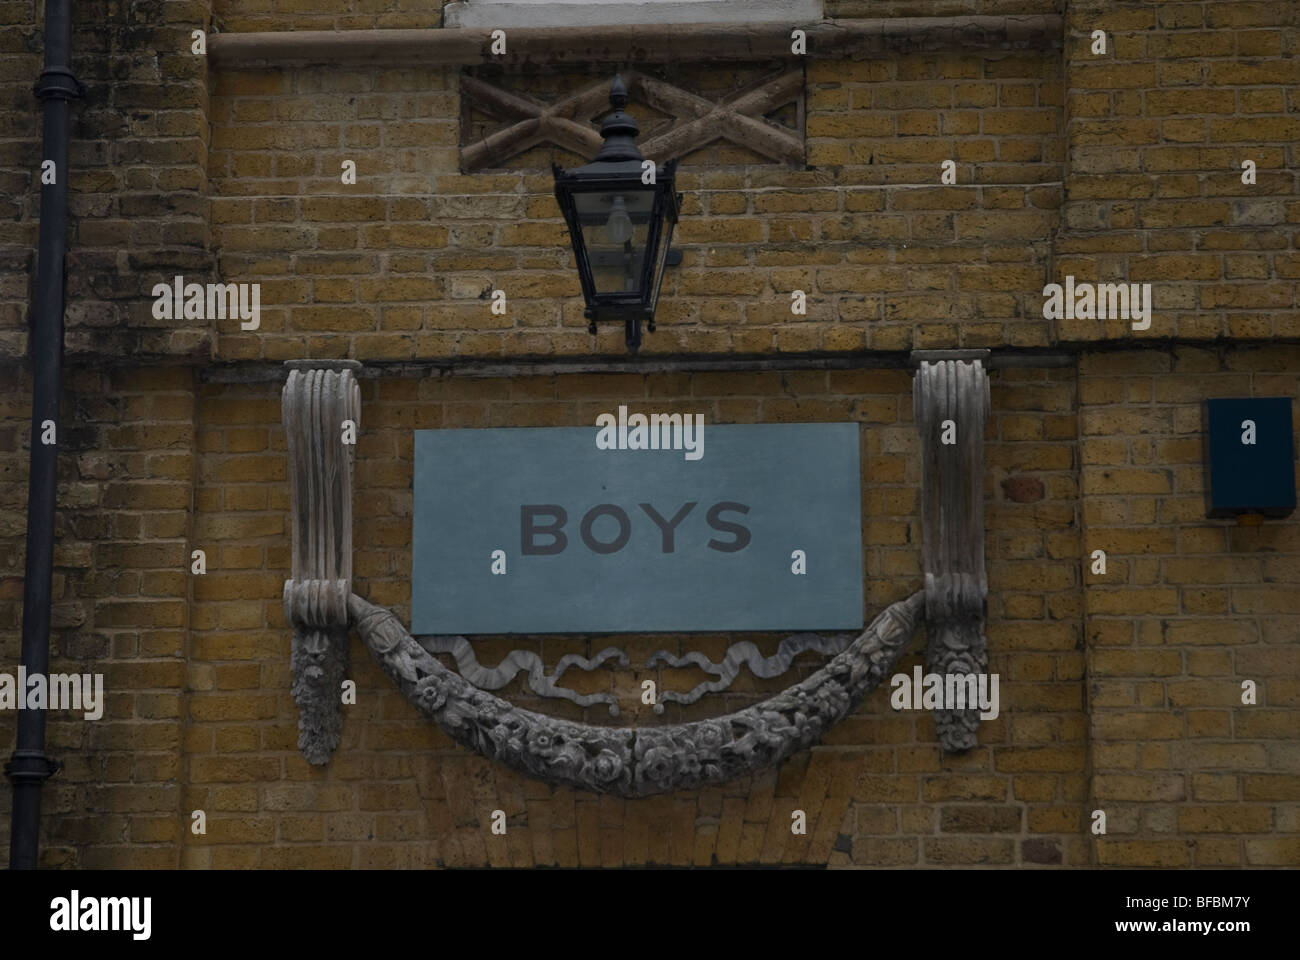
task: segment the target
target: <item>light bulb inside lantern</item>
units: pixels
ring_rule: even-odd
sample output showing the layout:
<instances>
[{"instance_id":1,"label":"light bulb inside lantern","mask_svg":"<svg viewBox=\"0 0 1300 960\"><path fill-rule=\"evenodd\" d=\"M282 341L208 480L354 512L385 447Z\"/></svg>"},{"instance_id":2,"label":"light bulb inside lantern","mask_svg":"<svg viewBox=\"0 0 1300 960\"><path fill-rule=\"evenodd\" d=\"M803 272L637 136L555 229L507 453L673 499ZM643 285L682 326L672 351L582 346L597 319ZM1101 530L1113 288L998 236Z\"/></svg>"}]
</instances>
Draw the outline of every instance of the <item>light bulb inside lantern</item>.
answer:
<instances>
[{"instance_id":1,"label":"light bulb inside lantern","mask_svg":"<svg viewBox=\"0 0 1300 960\"><path fill-rule=\"evenodd\" d=\"M611 213L605 225L605 231L608 242L615 244L623 244L631 239L633 232L632 222L626 208L624 196L616 196L613 201Z\"/></svg>"}]
</instances>

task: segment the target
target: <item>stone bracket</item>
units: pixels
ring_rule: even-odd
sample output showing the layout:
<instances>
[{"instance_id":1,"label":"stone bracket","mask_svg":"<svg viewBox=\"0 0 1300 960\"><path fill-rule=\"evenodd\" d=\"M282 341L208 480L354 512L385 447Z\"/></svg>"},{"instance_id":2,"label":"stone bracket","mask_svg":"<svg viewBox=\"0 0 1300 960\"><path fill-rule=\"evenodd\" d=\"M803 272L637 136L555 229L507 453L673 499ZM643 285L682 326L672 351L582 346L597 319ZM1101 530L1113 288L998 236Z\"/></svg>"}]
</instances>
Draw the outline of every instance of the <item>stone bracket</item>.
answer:
<instances>
[{"instance_id":1,"label":"stone bracket","mask_svg":"<svg viewBox=\"0 0 1300 960\"><path fill-rule=\"evenodd\" d=\"M352 586L352 492L354 444L344 442L344 421L352 420L354 438L359 426L359 388L354 374L362 365L355 361L302 361L288 361L289 372L282 396L282 419L286 431L291 489L292 543L292 577L285 582L283 597L285 618L294 628L291 659L292 693L299 707L299 749L311 764L325 764L339 743L341 726L341 684L346 671L349 640L348 602Z\"/></svg>"},{"instance_id":2,"label":"stone bracket","mask_svg":"<svg viewBox=\"0 0 1300 960\"><path fill-rule=\"evenodd\" d=\"M985 568L983 489L984 470L983 437L989 409L989 383L984 365L988 350L913 351L912 358L917 367L913 383L915 422L921 438L924 595L928 636L927 672L948 676L987 673L987 645L984 631L987 603L987 582ZM980 710L976 708L938 710L937 725L941 745L946 752L960 752L976 746Z\"/></svg>"}]
</instances>

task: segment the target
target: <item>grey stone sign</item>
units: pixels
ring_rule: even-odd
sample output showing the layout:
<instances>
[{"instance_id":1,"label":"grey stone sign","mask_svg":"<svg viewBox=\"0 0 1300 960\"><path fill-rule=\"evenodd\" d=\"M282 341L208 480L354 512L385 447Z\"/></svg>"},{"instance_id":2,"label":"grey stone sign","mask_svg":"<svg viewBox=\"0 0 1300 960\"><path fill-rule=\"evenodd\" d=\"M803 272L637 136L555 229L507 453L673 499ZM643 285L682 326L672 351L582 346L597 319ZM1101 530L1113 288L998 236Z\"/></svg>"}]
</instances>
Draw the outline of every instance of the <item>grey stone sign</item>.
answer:
<instances>
[{"instance_id":1,"label":"grey stone sign","mask_svg":"<svg viewBox=\"0 0 1300 960\"><path fill-rule=\"evenodd\" d=\"M413 635L768 630L858 630L864 624L860 500L859 426L854 423L703 425L701 437L662 430L663 449L636 449L635 414L603 434L607 449L599 448L597 427L443 430L415 432L412 600Z\"/></svg>"}]
</instances>

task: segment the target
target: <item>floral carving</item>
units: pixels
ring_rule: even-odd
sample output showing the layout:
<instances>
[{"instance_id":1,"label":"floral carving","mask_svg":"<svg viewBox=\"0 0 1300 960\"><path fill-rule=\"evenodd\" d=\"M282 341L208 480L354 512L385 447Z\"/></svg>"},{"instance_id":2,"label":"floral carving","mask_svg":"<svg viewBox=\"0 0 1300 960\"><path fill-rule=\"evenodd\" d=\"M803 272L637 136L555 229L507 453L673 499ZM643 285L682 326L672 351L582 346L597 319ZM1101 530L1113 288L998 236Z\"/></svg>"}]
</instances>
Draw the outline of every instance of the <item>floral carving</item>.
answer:
<instances>
[{"instance_id":1,"label":"floral carving","mask_svg":"<svg viewBox=\"0 0 1300 960\"><path fill-rule=\"evenodd\" d=\"M519 708L475 686L447 668L410 636L395 615L354 595L348 601L349 615L374 657L416 707L459 742L493 759L552 783L626 797L637 797L722 782L775 763L815 743L890 674L923 612L924 594L920 592L887 608L855 640L817 672L774 697L727 716L685 724L645 728L610 728L570 722Z\"/></svg>"},{"instance_id":2,"label":"floral carving","mask_svg":"<svg viewBox=\"0 0 1300 960\"><path fill-rule=\"evenodd\" d=\"M291 647L290 667L292 676L291 693L299 709L299 747L309 762L317 765L326 763L341 739L341 718L338 708L340 686L347 669L348 636L345 628L314 629L300 626L295 629Z\"/></svg>"},{"instance_id":3,"label":"floral carving","mask_svg":"<svg viewBox=\"0 0 1300 960\"><path fill-rule=\"evenodd\" d=\"M439 709L445 704L448 694L447 685L441 677L431 675L422 677L414 686L414 699L423 711L435 711Z\"/></svg>"}]
</instances>

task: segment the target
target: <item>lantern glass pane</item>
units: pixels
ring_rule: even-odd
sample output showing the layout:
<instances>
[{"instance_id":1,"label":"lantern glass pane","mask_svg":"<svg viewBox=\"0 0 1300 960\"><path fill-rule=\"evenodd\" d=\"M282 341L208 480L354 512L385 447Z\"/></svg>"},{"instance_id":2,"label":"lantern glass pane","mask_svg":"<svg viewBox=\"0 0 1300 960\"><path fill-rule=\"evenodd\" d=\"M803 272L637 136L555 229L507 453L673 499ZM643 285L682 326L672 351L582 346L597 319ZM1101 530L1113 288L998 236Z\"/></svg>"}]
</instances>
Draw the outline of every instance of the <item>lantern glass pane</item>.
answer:
<instances>
[{"instance_id":1,"label":"lantern glass pane","mask_svg":"<svg viewBox=\"0 0 1300 960\"><path fill-rule=\"evenodd\" d=\"M650 276L650 281L654 286L649 302L649 307L652 313L656 308L660 290L665 272L667 254L670 248L673 225L669 218L665 217L661 225L661 235L658 242L655 269Z\"/></svg>"},{"instance_id":2,"label":"lantern glass pane","mask_svg":"<svg viewBox=\"0 0 1300 960\"><path fill-rule=\"evenodd\" d=\"M639 296L648 231L654 196L652 191L631 190L626 192L576 192L574 201L582 228L595 290L598 295L623 294Z\"/></svg>"},{"instance_id":3,"label":"lantern glass pane","mask_svg":"<svg viewBox=\"0 0 1300 960\"><path fill-rule=\"evenodd\" d=\"M596 191L574 191L573 199L583 226L604 225L616 211L624 213L635 222L649 221L653 211L655 193L653 189L644 189L639 183L626 189L608 188Z\"/></svg>"}]
</instances>

